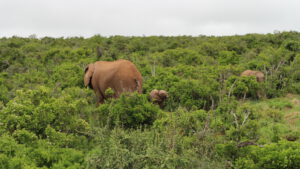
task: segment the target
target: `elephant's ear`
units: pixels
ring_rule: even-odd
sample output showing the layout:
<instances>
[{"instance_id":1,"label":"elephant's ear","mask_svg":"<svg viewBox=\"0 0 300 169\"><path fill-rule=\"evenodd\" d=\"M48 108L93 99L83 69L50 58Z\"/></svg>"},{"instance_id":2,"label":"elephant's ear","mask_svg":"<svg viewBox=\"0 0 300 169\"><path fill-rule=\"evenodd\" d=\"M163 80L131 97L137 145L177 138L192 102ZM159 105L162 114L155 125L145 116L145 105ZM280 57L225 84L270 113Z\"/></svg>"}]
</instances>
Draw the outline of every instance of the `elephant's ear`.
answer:
<instances>
[{"instance_id":1,"label":"elephant's ear","mask_svg":"<svg viewBox=\"0 0 300 169\"><path fill-rule=\"evenodd\" d=\"M89 86L91 82L91 81L95 68L94 64L90 64L85 68L84 83L85 87Z\"/></svg>"}]
</instances>

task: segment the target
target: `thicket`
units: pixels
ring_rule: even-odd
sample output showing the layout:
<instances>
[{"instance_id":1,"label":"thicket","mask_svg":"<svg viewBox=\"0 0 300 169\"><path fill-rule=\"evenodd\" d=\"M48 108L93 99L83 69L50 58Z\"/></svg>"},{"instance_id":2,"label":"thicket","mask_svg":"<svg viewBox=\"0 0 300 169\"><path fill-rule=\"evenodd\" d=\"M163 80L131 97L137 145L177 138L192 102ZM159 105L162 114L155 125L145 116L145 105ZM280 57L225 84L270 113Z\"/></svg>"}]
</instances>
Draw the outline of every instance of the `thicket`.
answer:
<instances>
[{"instance_id":1,"label":"thicket","mask_svg":"<svg viewBox=\"0 0 300 169\"><path fill-rule=\"evenodd\" d=\"M27 38L13 37L0 39L0 168L6 169L29 168L300 168L300 132L299 115L292 127L284 119L284 109L293 107L292 103L278 99L288 93L300 94L300 32L283 32L271 34L251 34L240 36L226 36L222 37L206 36L193 37L189 36L167 37L162 36L136 37L113 36L105 37L98 35L88 38L77 37L63 38L53 38L49 37L37 38L31 37ZM95 95L92 90L84 88L83 81L84 68L87 64L100 60L112 61L118 59L126 59L132 61L142 73L144 81L143 94L126 94L117 99L110 99L97 108ZM152 89L168 90L169 96L163 110L149 102L148 95ZM260 70L266 75L266 81L260 84L252 77L240 77L239 74L246 69ZM263 92L264 98L257 97L257 91ZM100 47L103 52L101 57L97 51ZM264 104L258 104L263 100Z\"/></svg>"}]
</instances>

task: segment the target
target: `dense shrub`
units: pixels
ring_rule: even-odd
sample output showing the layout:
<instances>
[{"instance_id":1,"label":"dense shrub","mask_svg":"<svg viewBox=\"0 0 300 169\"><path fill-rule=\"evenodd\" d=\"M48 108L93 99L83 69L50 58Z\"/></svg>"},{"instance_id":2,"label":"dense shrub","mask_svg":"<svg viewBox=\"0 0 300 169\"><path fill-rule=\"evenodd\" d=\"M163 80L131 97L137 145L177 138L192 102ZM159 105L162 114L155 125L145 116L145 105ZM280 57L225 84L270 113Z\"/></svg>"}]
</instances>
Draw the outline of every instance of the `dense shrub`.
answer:
<instances>
[{"instance_id":1,"label":"dense shrub","mask_svg":"<svg viewBox=\"0 0 300 169\"><path fill-rule=\"evenodd\" d=\"M140 37L129 37L119 36L103 37L98 35L88 38L79 37L57 38L46 37L38 38L33 35L27 38L16 37L0 38L0 168L153 168L299 168L299 104L300 82L300 63L299 46L300 34L296 32L277 32L273 34L249 34L241 36L216 37L212 36L186 36L168 37L162 36ZM104 104L96 106L96 97L92 89L84 89L83 80L84 69L87 64L100 60L112 61L120 58L132 61L143 75L143 94L124 94L118 99L107 99ZM162 109L150 102L148 96L152 89L167 90L169 96ZM261 70L265 75L265 82L259 84L254 77L239 77L240 73L246 69ZM289 93L285 98L278 96L284 96Z\"/></svg>"},{"instance_id":2,"label":"dense shrub","mask_svg":"<svg viewBox=\"0 0 300 169\"><path fill-rule=\"evenodd\" d=\"M87 117L83 114L84 106L87 106L87 102L82 99L74 100L70 95L64 94L60 98L56 98L50 94L52 94L50 89L45 87L41 87L35 90L17 91L17 96L12 100L7 103L0 113L1 121L1 127L11 134L21 143L30 143L38 138L42 138L49 137L49 127L53 128L53 132L58 131L65 134L68 139L64 140L55 140L64 142L64 145L71 146L76 146L73 142L74 139L79 139L83 141L80 137L81 133L87 132L90 130L89 125L83 117ZM80 145L79 141L77 145Z\"/></svg>"},{"instance_id":3,"label":"dense shrub","mask_svg":"<svg viewBox=\"0 0 300 169\"><path fill-rule=\"evenodd\" d=\"M108 100L105 104L100 105L96 113L98 114L99 118L98 120L103 124L100 126L105 126L112 127L116 126L128 128L136 128L141 127L145 125L151 125L160 113L158 106L156 106L149 102L146 95L141 95L137 93L129 94L125 94L127 93L121 95L119 99L112 99Z\"/></svg>"},{"instance_id":4,"label":"dense shrub","mask_svg":"<svg viewBox=\"0 0 300 169\"><path fill-rule=\"evenodd\" d=\"M256 77L252 76L246 77L247 76L240 77L236 76L232 76L228 78L226 82L226 86L227 92L229 96L234 95L238 97L239 98L245 98L247 95L251 97L251 96L258 99L259 95L263 95L262 84L260 84L256 81Z\"/></svg>"},{"instance_id":5,"label":"dense shrub","mask_svg":"<svg viewBox=\"0 0 300 169\"><path fill-rule=\"evenodd\" d=\"M254 146L248 147L241 151L240 156L235 163L236 168L247 168L251 169L255 168L259 169L260 168L264 168L268 169L275 168L298 168L300 165L300 152L298 147L300 146L299 142L280 142L278 143L273 143L269 145L266 145L262 147Z\"/></svg>"}]
</instances>

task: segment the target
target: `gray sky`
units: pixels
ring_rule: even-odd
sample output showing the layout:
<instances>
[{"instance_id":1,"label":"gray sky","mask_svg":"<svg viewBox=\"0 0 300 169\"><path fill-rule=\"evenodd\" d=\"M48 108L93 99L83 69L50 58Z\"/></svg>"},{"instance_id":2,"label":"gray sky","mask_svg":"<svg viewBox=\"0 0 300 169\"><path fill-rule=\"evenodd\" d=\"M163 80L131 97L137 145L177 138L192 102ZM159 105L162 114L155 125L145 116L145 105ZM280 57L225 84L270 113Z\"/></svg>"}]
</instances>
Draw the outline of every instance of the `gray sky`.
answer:
<instances>
[{"instance_id":1,"label":"gray sky","mask_svg":"<svg viewBox=\"0 0 300 169\"><path fill-rule=\"evenodd\" d=\"M116 35L136 36L163 35L191 35L195 36L200 35L230 35L252 33L272 33L275 31L300 31L300 0L0 0L0 37L9 37L14 35L26 37L34 33L39 37L47 36L58 37L82 36L89 37L98 34L105 36Z\"/></svg>"}]
</instances>

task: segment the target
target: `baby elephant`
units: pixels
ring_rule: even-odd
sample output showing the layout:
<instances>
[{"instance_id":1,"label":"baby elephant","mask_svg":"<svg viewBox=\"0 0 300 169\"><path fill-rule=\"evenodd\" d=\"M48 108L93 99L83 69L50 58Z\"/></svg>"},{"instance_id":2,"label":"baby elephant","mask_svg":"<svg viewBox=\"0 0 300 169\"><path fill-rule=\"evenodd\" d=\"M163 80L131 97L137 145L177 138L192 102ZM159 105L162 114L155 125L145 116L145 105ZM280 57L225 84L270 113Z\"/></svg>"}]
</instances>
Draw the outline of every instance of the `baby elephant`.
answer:
<instances>
[{"instance_id":1,"label":"baby elephant","mask_svg":"<svg viewBox=\"0 0 300 169\"><path fill-rule=\"evenodd\" d=\"M155 104L158 104L162 109L164 106L164 102L168 97L168 93L164 90L159 90L155 89L150 92L150 97L151 101Z\"/></svg>"}]
</instances>

